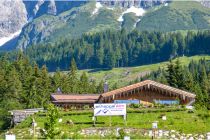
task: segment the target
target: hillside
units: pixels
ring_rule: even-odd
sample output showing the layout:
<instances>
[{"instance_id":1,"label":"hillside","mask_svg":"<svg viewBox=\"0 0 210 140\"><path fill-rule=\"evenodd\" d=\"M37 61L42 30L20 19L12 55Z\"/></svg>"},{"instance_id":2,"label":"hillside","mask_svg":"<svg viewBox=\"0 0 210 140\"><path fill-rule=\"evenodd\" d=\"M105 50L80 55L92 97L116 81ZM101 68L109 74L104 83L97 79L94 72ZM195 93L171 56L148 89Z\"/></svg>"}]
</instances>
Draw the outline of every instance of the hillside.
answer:
<instances>
[{"instance_id":1,"label":"hillside","mask_svg":"<svg viewBox=\"0 0 210 140\"><path fill-rule=\"evenodd\" d=\"M130 81L134 81L137 78L139 78L148 74L152 71L155 71L159 69L160 68L165 68L168 63L168 60L167 62L163 62L149 65L146 65L134 67L116 68L111 69L113 70L99 69L93 69L79 70L79 75L81 75L84 71L88 73L89 78L96 80L97 84L98 83L102 80L107 80L111 89L116 82L118 87L121 87L125 85L128 85ZM203 58L207 59L205 60L210 60L210 56L202 55L201 56L183 57L181 57L179 58L180 62L183 66L187 66L190 62L192 60L197 61ZM64 73L68 73L66 72L64 71ZM175 61L174 59L173 61Z\"/></svg>"},{"instance_id":2,"label":"hillside","mask_svg":"<svg viewBox=\"0 0 210 140\"><path fill-rule=\"evenodd\" d=\"M27 24L22 25L6 36L7 41L12 38L11 35L19 33L18 39L12 40L4 45L6 37L0 38L0 44L3 44L4 50L8 50L16 48L23 49L33 44L50 42L54 43L62 39L75 38L79 37L83 34L92 34L106 30L119 30L123 28L129 31L136 29L140 31L146 30L149 31L156 31L167 32L179 30L193 30L210 29L209 21L210 17L210 10L208 7L208 2L200 2L190 1L186 2L178 1L168 3L165 1L158 2L154 1L150 2L140 1L133 2L135 1L118 2L114 0L109 2L69 2L65 1L59 2L53 0L48 2L39 1L35 2L30 1L21 3L20 4L25 6L24 12L22 12L18 15L23 15L24 19L27 15ZM2 23L6 23L7 19L2 19ZM13 25L19 25L14 21ZM6 30L8 29L3 26L2 28ZM3 9L8 6L4 5ZM10 25L8 28L11 29Z\"/></svg>"},{"instance_id":3,"label":"hillside","mask_svg":"<svg viewBox=\"0 0 210 140\"><path fill-rule=\"evenodd\" d=\"M137 29L142 30L155 31L159 30L160 31L164 31L164 32L180 30L205 29L209 29L210 27L210 9L208 8L203 7L200 3L193 1L174 1L166 6L161 7L163 8L159 8L156 10L152 10L143 16L141 20L142 21L137 24Z\"/></svg>"},{"instance_id":4,"label":"hillside","mask_svg":"<svg viewBox=\"0 0 210 140\"><path fill-rule=\"evenodd\" d=\"M18 48L25 47L33 43L37 43L45 41L50 42L54 42L61 38L73 38L78 37L85 33L91 34L96 32L100 32L108 29L111 30L118 30L124 28L129 31L135 29L142 31L146 30L149 31L159 31L166 32L180 30L191 30L210 29L210 21L209 23L210 15L210 9L203 6L198 2L182 2L177 2L166 3L167 6L162 5L153 7L145 10L145 14L142 16L131 12L129 13L123 14L123 19L119 20L121 14L127 9L121 9L117 6L111 9L103 5L102 5L93 16L92 13L95 6L94 2L83 5L79 7L75 7L56 16L50 15L45 15L36 19L30 23L24 28L19 40L18 44ZM65 37L62 36L65 34Z\"/></svg>"}]
</instances>

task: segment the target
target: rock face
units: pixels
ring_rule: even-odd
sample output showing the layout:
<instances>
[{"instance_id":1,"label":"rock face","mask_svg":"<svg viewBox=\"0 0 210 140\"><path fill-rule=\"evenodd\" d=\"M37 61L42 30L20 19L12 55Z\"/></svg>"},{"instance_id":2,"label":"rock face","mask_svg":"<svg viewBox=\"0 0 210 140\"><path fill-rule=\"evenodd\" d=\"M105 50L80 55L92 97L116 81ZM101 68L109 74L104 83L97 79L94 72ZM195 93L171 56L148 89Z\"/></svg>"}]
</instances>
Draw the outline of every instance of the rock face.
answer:
<instances>
[{"instance_id":1,"label":"rock face","mask_svg":"<svg viewBox=\"0 0 210 140\"><path fill-rule=\"evenodd\" d=\"M19 30L21 30L23 26L27 23L27 14L24 3L22 1L18 0L0 0L0 38L9 36L10 35L18 31Z\"/></svg>"},{"instance_id":2,"label":"rock face","mask_svg":"<svg viewBox=\"0 0 210 140\"><path fill-rule=\"evenodd\" d=\"M148 1L142 0L119 0L121 1L117 0L112 0L108 1L98 0L102 3L108 6L119 6L124 8L128 8L134 6L139 8L143 8L145 9L158 5L162 4L166 2L166 0L146 0Z\"/></svg>"},{"instance_id":3,"label":"rock face","mask_svg":"<svg viewBox=\"0 0 210 140\"><path fill-rule=\"evenodd\" d=\"M23 1L23 4L24 2L28 14L28 18L31 19L33 19L41 16L45 14L56 15L57 15L65 11L69 10L74 7L77 7L84 3L87 3L84 1L62 1L50 0L46 1L42 0L38 0L36 1Z\"/></svg>"},{"instance_id":4,"label":"rock face","mask_svg":"<svg viewBox=\"0 0 210 140\"><path fill-rule=\"evenodd\" d=\"M203 6L210 8L210 1L202 0L201 3Z\"/></svg>"},{"instance_id":5,"label":"rock face","mask_svg":"<svg viewBox=\"0 0 210 140\"><path fill-rule=\"evenodd\" d=\"M49 1L41 0L33 1L13 0L0 0L0 46L1 46L11 39L14 39L10 36L15 36L12 34L17 34L26 24L31 22L35 19L40 17L41 16L46 14L55 16L74 7L78 7L82 4L87 3L84 1L63 1L47 0ZM12 41L12 43L9 43L8 43L10 48L13 43L13 47L17 44ZM5 46L3 47L7 47L7 45ZM33 35L29 36L32 37L32 36Z\"/></svg>"}]
</instances>

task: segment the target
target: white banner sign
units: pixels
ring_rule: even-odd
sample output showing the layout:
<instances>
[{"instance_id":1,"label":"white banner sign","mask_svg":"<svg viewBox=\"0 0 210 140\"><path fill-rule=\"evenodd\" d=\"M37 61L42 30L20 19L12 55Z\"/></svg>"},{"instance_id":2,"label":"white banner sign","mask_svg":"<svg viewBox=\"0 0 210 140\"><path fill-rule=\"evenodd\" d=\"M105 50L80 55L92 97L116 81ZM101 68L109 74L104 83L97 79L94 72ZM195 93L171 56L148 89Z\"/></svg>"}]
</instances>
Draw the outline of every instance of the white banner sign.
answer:
<instances>
[{"instance_id":1,"label":"white banner sign","mask_svg":"<svg viewBox=\"0 0 210 140\"><path fill-rule=\"evenodd\" d=\"M120 115L124 115L125 117L126 113L126 104L115 104L111 103L113 104L94 104L94 116L109 116Z\"/></svg>"}]
</instances>

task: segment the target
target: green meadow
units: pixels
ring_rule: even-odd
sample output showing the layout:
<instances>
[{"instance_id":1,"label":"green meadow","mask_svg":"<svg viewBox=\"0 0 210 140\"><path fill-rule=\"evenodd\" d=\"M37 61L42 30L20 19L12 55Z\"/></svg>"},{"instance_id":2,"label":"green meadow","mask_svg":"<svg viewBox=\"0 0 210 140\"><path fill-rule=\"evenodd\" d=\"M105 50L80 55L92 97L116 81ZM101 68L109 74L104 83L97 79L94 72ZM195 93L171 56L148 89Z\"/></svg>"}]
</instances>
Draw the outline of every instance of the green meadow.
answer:
<instances>
[{"instance_id":1,"label":"green meadow","mask_svg":"<svg viewBox=\"0 0 210 140\"><path fill-rule=\"evenodd\" d=\"M160 68L166 68L166 67L169 62L167 61L165 62L158 63L154 64L132 67L114 68L110 70L104 69L91 69L79 70L79 75L81 75L84 71L88 73L89 78L96 80L97 84L98 83L102 80L107 80L111 88L116 82L118 87L121 87L129 84L129 82L141 77L144 76L150 72L157 70ZM179 57L180 63L184 66L188 66L191 60L198 61L203 58L207 59L205 60L210 60L210 56L204 55L197 55L199 56L185 57L187 56ZM176 61L176 58L175 60L172 61ZM65 71L64 73L66 73Z\"/></svg>"},{"instance_id":2,"label":"green meadow","mask_svg":"<svg viewBox=\"0 0 210 140\"><path fill-rule=\"evenodd\" d=\"M61 130L62 134L69 138L99 138L99 136L85 137L82 135L80 135L81 130L86 128L104 128L115 129L119 127L122 128L136 128L140 130L147 130L152 128L152 122L158 121L158 129L165 130L175 130L187 134L204 134L210 131L210 112L200 111L190 112L182 108L163 108L159 108L153 109L155 108L137 109L127 109L127 120L125 124L122 116L113 116L111 117L107 116L103 116L97 117L96 125L93 127L93 120L92 122L93 110L69 111L61 111L62 122L57 123L57 129ZM32 138L33 136L29 134L29 129L32 129L31 122L32 124L32 116L20 124L16 126L9 131L17 135L17 138ZM36 128L40 129L44 129L44 123L46 120L44 113L39 113L33 116L33 117L37 123L37 127ZM161 116L166 114L167 120L163 121L161 117ZM143 138L145 137L140 135L130 136L136 138ZM114 138L114 135L109 137L103 137L106 138ZM63 138L63 136L61 135L56 138ZM69 121L73 122L73 124L68 124ZM2 136L3 139L3 133ZM37 137L40 138L42 137Z\"/></svg>"}]
</instances>

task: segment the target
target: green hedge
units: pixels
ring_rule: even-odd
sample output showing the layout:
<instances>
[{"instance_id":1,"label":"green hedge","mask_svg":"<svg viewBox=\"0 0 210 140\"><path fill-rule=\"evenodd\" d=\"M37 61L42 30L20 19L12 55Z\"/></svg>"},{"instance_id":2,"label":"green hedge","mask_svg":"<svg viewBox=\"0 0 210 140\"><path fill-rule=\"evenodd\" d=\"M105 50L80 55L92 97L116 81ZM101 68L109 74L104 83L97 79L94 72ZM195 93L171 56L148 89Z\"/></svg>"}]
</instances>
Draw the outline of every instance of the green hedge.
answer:
<instances>
[{"instance_id":1,"label":"green hedge","mask_svg":"<svg viewBox=\"0 0 210 140\"><path fill-rule=\"evenodd\" d=\"M169 108L155 109L129 109L131 108L127 109L127 113L147 113L162 112L171 112L182 111L186 111L186 109L184 108Z\"/></svg>"},{"instance_id":2,"label":"green hedge","mask_svg":"<svg viewBox=\"0 0 210 140\"><path fill-rule=\"evenodd\" d=\"M147 113L162 112L171 112L182 111L186 111L186 109L184 108L157 108L159 109L155 108L151 108L141 109L127 108L127 113ZM82 110L80 111L72 111L64 112L64 111L60 113L62 117L63 116L78 115L84 115L91 114L89 115L93 114L93 110ZM40 116L46 116L46 113L45 112L41 112L37 114Z\"/></svg>"}]
</instances>

